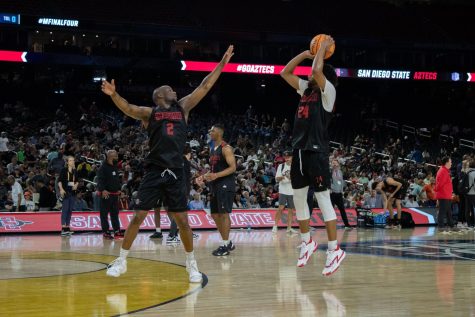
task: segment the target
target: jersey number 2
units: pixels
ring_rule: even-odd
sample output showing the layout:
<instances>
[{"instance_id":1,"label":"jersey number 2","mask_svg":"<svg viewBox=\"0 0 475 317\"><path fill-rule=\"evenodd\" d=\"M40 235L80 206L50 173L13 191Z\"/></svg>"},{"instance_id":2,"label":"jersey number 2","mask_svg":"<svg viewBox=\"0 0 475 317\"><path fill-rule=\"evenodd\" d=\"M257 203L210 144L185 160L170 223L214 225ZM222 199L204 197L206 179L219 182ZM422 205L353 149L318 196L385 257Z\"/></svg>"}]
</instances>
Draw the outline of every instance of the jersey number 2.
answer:
<instances>
[{"instance_id":1,"label":"jersey number 2","mask_svg":"<svg viewBox=\"0 0 475 317\"><path fill-rule=\"evenodd\" d=\"M174 134L174 124L172 123L167 123L166 126L166 130L168 135L173 136Z\"/></svg>"}]
</instances>

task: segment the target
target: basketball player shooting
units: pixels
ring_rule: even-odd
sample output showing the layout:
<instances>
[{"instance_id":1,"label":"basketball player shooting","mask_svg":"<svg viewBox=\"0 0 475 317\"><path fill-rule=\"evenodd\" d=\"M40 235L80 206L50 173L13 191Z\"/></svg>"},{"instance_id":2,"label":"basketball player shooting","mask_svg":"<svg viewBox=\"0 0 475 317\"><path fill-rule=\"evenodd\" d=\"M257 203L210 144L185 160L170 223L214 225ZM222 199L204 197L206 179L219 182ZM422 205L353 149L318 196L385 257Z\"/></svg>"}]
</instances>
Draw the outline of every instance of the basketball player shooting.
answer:
<instances>
[{"instance_id":1,"label":"basketball player shooting","mask_svg":"<svg viewBox=\"0 0 475 317\"><path fill-rule=\"evenodd\" d=\"M206 76L199 86L190 94L177 101L177 94L170 86L166 85L156 88L153 93L152 97L155 107L141 107L131 104L117 93L114 79L110 82L104 80L101 89L105 94L110 96L115 105L128 116L141 121L147 130L149 138L149 145L150 151L145 160L146 172L138 190L137 206L135 214L126 231L119 257L108 266L107 275L117 277L126 272L127 268L126 258L142 223L150 210L154 208L162 193L165 204L168 208L169 215L176 221L186 254L186 268L191 283L199 283L203 280L194 257L192 231L188 223L187 210L187 197L184 170L183 154L186 141L186 126L190 111L203 99L213 86L219 77L224 67L233 55L233 47L231 44L220 62L211 73Z\"/></svg>"},{"instance_id":2,"label":"basketball player shooting","mask_svg":"<svg viewBox=\"0 0 475 317\"><path fill-rule=\"evenodd\" d=\"M322 273L326 277L336 272L346 255L337 243L336 226L336 214L331 202L329 190L331 183L331 176L329 166L329 147L328 126L332 116L336 94L337 76L332 66L324 63L324 58L330 50L334 48L334 41L332 37L326 36L320 41L314 56L308 50L301 53L292 59L281 72L281 76L290 86L294 88L301 97L295 116L292 140L293 152L293 157L291 169L291 181L294 194L293 198L301 233L302 245L297 265L299 267L305 266L313 253L317 250L319 244L311 238L309 227L310 214L307 202L307 193L310 185L314 185L316 198L325 222L328 239L328 246L326 263ZM294 74L294 69L306 59L313 59L312 72L305 81Z\"/></svg>"}]
</instances>

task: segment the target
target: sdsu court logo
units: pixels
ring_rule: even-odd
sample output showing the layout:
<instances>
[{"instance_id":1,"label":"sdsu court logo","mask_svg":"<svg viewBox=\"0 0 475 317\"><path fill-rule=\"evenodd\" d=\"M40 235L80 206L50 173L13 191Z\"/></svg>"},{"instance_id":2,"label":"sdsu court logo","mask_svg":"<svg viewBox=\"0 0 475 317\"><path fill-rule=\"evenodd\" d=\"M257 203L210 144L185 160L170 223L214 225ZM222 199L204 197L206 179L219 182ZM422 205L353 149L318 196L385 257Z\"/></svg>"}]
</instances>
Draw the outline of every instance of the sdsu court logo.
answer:
<instances>
[{"instance_id":1,"label":"sdsu court logo","mask_svg":"<svg viewBox=\"0 0 475 317\"><path fill-rule=\"evenodd\" d=\"M475 245L472 240L436 240L434 241L379 241L359 243L349 243L345 245L345 250L350 252L368 254L382 256L411 258L422 260L464 260L475 261Z\"/></svg>"},{"instance_id":2,"label":"sdsu court logo","mask_svg":"<svg viewBox=\"0 0 475 317\"><path fill-rule=\"evenodd\" d=\"M6 217L0 217L0 228L4 228L6 232L7 231L21 231L23 226L31 224L33 224L33 222L16 219L17 218L13 216L10 216Z\"/></svg>"}]
</instances>

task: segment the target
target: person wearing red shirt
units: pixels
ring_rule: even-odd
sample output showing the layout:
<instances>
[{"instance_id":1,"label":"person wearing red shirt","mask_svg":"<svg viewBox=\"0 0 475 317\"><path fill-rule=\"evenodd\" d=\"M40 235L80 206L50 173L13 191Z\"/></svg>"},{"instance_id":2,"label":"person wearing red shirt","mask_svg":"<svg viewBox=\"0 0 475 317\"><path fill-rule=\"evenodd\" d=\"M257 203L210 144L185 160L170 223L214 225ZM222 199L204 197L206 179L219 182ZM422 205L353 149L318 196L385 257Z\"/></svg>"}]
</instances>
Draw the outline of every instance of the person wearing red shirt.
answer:
<instances>
[{"instance_id":1,"label":"person wearing red shirt","mask_svg":"<svg viewBox=\"0 0 475 317\"><path fill-rule=\"evenodd\" d=\"M438 226L443 234L448 234L453 227L452 213L451 206L452 197L453 189L452 182L450 174L450 170L452 163L450 157L442 157L442 164L437 173L436 178L435 190L439 208L438 217ZM448 228L445 231L445 221L447 221Z\"/></svg>"},{"instance_id":2,"label":"person wearing red shirt","mask_svg":"<svg viewBox=\"0 0 475 317\"><path fill-rule=\"evenodd\" d=\"M424 202L424 206L427 207L435 207L436 205L436 196L434 188L435 188L435 183L436 181L434 177L431 177L430 179L430 183L423 186L421 193L424 192L426 193L427 200Z\"/></svg>"}]
</instances>

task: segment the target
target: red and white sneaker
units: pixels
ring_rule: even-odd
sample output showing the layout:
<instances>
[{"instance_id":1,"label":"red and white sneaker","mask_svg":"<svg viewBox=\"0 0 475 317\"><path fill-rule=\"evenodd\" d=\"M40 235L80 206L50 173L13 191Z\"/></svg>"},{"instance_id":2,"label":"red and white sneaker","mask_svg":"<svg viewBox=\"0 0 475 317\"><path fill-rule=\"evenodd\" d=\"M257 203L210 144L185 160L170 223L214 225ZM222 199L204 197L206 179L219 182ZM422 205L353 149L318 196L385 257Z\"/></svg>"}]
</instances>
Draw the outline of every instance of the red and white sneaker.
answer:
<instances>
[{"instance_id":1,"label":"red and white sneaker","mask_svg":"<svg viewBox=\"0 0 475 317\"><path fill-rule=\"evenodd\" d=\"M300 250L300 255L297 264L298 267L302 267L306 265L308 261L312 254L316 251L318 247L318 243L317 243L311 239L307 244L303 242L301 247Z\"/></svg>"},{"instance_id":2,"label":"red and white sneaker","mask_svg":"<svg viewBox=\"0 0 475 317\"><path fill-rule=\"evenodd\" d=\"M346 254L339 246L334 250L327 250L327 257L325 267L322 272L322 275L327 276L331 275L332 274L337 271L340 265L344 259L346 255Z\"/></svg>"}]
</instances>

